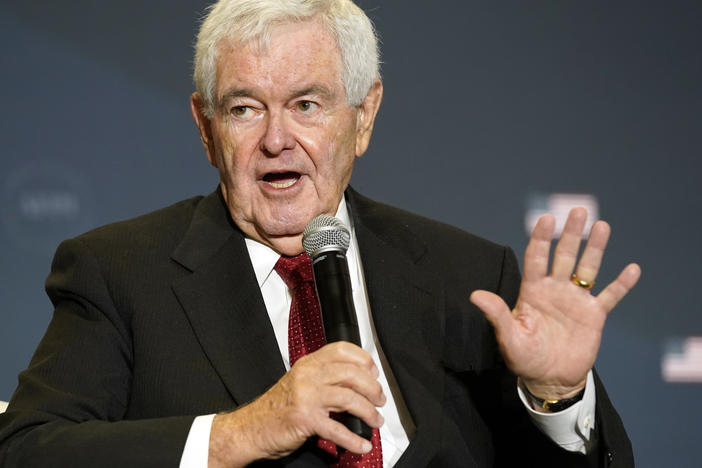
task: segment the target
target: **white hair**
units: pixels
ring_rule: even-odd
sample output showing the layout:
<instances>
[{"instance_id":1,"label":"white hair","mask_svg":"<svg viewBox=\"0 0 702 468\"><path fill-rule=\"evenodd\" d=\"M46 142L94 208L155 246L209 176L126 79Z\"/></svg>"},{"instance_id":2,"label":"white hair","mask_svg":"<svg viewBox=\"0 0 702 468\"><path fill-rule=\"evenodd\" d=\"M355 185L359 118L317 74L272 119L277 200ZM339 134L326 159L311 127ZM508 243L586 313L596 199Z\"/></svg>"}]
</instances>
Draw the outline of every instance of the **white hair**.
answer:
<instances>
[{"instance_id":1,"label":"white hair","mask_svg":"<svg viewBox=\"0 0 702 468\"><path fill-rule=\"evenodd\" d=\"M209 7L197 37L195 48L194 80L199 94L203 100L203 111L209 119L214 115L216 104L216 67L219 45L225 39L236 45L255 43L264 48L268 45L272 29L279 24L308 21L319 15L331 34L336 40L343 64L342 77L348 104L352 106L359 106L375 81L379 79L379 57L377 36L370 20L361 9L350 0L221 0Z\"/></svg>"}]
</instances>

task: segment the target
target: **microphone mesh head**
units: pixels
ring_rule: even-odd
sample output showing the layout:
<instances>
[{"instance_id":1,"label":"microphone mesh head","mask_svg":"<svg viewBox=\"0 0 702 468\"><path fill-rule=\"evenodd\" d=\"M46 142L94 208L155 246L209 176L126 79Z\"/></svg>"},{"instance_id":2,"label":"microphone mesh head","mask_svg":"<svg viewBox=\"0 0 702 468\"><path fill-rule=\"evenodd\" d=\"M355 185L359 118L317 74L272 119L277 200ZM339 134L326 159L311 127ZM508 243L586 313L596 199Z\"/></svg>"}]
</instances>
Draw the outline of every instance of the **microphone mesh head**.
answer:
<instances>
[{"instance_id":1,"label":"microphone mesh head","mask_svg":"<svg viewBox=\"0 0 702 468\"><path fill-rule=\"evenodd\" d=\"M309 222L304 231L302 241L303 247L309 256L314 259L319 254L323 252L332 250L346 252L349 246L350 240L350 233L342 221L335 217L326 215L320 215Z\"/></svg>"}]
</instances>

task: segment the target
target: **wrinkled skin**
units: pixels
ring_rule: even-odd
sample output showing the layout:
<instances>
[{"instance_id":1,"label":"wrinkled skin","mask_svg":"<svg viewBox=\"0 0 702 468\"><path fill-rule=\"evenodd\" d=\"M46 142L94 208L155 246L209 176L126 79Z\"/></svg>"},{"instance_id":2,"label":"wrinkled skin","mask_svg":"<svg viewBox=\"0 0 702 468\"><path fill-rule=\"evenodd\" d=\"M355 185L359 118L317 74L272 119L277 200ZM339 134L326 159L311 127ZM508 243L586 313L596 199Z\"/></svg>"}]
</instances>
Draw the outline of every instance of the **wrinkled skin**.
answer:
<instances>
[{"instance_id":1,"label":"wrinkled skin","mask_svg":"<svg viewBox=\"0 0 702 468\"><path fill-rule=\"evenodd\" d=\"M341 76L341 59L337 45L319 20L282 25L276 28L267 50L221 42L217 67L217 99L215 115L211 120L202 115L200 97L194 93L191 106L210 163L219 170L221 187L233 220L249 236L286 255L301 253L301 235L307 223L320 214L334 215L351 176L354 160L366 151L382 93L381 82L375 83L364 102L358 107L348 106Z\"/></svg>"}]
</instances>

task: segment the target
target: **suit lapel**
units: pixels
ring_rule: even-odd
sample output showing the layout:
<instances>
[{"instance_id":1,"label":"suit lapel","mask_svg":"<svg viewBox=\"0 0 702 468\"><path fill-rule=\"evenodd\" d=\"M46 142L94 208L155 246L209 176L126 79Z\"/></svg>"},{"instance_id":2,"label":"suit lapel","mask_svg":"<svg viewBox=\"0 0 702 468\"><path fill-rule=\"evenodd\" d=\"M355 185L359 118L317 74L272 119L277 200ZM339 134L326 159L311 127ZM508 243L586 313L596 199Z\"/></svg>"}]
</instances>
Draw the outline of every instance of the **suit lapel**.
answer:
<instances>
[{"instance_id":1,"label":"suit lapel","mask_svg":"<svg viewBox=\"0 0 702 468\"><path fill-rule=\"evenodd\" d=\"M443 325L439 318L443 309L443 293L439 281L420 264L427 246L410 232L388 218L388 213L382 206L362 197L349 188L348 197L360 250L371 310L379 341L401 390L402 396L416 426L416 431L398 466L411 462L411 466L426 466L439 445L441 406L443 390L443 368L439 366Z\"/></svg>"},{"instance_id":2,"label":"suit lapel","mask_svg":"<svg viewBox=\"0 0 702 468\"><path fill-rule=\"evenodd\" d=\"M246 248L243 235L231 221L221 196L218 191L204 199L199 205L186 236L171 257L192 272L173 284L173 290L181 304L206 355L236 402L242 404L252 400L276 382L286 372Z\"/></svg>"}]
</instances>

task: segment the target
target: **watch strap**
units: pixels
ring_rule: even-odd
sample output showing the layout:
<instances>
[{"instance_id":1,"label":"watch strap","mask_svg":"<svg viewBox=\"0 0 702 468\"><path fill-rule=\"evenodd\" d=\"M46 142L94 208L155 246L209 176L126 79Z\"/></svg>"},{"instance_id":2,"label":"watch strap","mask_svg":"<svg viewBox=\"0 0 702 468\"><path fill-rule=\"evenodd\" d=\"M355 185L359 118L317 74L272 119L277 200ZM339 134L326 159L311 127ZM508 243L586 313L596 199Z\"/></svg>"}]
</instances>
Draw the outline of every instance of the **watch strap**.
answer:
<instances>
[{"instance_id":1,"label":"watch strap","mask_svg":"<svg viewBox=\"0 0 702 468\"><path fill-rule=\"evenodd\" d=\"M563 399L542 399L532 394L526 386L522 383L521 387L525 394L533 404L550 412L557 412L562 411L570 407L576 403L582 400L585 390L584 388L578 393L572 397Z\"/></svg>"}]
</instances>

